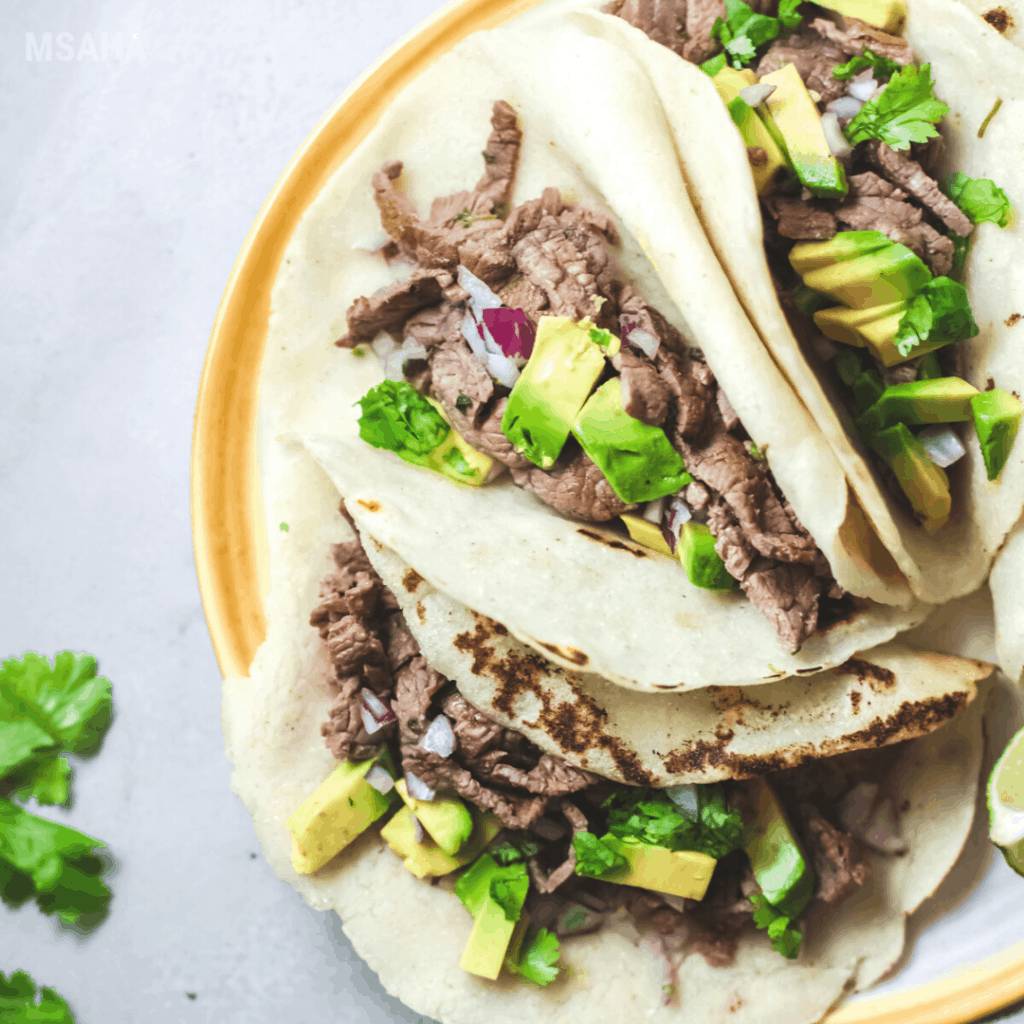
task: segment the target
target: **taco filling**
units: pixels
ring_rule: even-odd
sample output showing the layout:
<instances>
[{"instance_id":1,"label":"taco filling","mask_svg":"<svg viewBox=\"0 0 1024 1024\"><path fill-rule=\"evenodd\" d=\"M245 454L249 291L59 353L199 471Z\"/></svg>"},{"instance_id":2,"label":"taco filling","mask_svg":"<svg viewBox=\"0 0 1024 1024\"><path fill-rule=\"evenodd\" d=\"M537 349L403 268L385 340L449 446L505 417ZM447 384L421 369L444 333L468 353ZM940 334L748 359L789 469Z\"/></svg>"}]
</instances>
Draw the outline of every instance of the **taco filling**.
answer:
<instances>
[{"instance_id":1,"label":"taco filling","mask_svg":"<svg viewBox=\"0 0 1024 1024\"><path fill-rule=\"evenodd\" d=\"M615 0L602 10L619 16L708 73L744 140L763 216L766 254L781 306L807 358L817 367L886 489L929 533L942 528L956 512L947 470L965 455L965 444L979 443L988 480L997 480L1007 462L1023 414L1020 399L990 379L984 391L963 380L960 343L979 334L962 279L975 225L986 221L1005 228L1013 217L1009 199L994 181L958 172L940 183L936 169L943 143L937 125L950 108L934 95L930 64L920 64L899 31L906 13L903 2L800 4L784 0L751 8L740 0L711 3L703 20L689 17L693 0L646 4ZM960 424L973 423L978 442L965 440ZM686 30L667 31L673 20Z\"/></svg>"},{"instance_id":2,"label":"taco filling","mask_svg":"<svg viewBox=\"0 0 1024 1024\"><path fill-rule=\"evenodd\" d=\"M764 928L774 949L787 958L797 958L803 937L801 921L815 906L836 904L871 879L871 856L900 856L908 849L899 834L899 796L885 782L904 745L841 754L761 778L659 789L620 785L541 751L520 733L497 723L471 705L451 682L428 665L393 596L367 557L357 538L332 548L335 570L324 579L309 623L319 631L332 664L335 698L321 731L339 766L288 820L295 871L315 873L371 825L414 876L449 886L475 920L460 966L472 973L494 980L503 969L542 986L558 977L560 943L629 918L666 965L665 1001L673 1002L672 974L682 954L699 952L711 966L729 966L744 932Z\"/></svg>"},{"instance_id":3,"label":"taco filling","mask_svg":"<svg viewBox=\"0 0 1024 1024\"><path fill-rule=\"evenodd\" d=\"M383 360L387 379L361 398L360 435L366 442L470 487L483 485L508 469L514 482L566 516L596 523L619 518L637 542L679 558L692 585L722 592L739 587L773 626L780 643L795 652L844 597L825 557L776 485L764 454L751 440L699 349L688 348L677 329L617 275L612 248L619 239L607 216L563 200L557 189L547 188L541 198L508 209L521 136L512 107L498 101L484 156L484 174L474 190L434 200L429 218L422 220L398 185L403 165L389 161L372 177L375 197L390 240L381 255L413 264L410 276L350 306L343 348L369 344Z\"/></svg>"}]
</instances>

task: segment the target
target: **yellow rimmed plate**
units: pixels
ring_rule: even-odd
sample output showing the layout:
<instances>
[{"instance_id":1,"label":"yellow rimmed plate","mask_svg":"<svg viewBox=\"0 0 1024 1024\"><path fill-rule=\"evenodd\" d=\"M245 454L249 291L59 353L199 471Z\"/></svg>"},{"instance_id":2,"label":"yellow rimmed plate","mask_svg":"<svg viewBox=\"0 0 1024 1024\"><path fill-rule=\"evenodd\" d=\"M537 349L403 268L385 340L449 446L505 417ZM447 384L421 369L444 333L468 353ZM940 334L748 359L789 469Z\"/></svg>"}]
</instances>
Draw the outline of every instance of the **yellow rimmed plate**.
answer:
<instances>
[{"instance_id":1,"label":"yellow rimmed plate","mask_svg":"<svg viewBox=\"0 0 1024 1024\"><path fill-rule=\"evenodd\" d=\"M427 67L471 32L494 27L539 4L542 0L454 0L387 52L337 101L300 147L269 195L247 237L233 269L214 324L204 366L195 416L192 457L192 519L196 566L206 617L221 671L226 676L244 677L267 628L262 605L267 586L266 553L256 454L257 401L262 360L270 314L270 294L286 246L302 214L340 164L354 151L392 100ZM960 973L896 995L852 1003L830 1017L829 1024L965 1024L1024 997L1024 941Z\"/></svg>"}]
</instances>

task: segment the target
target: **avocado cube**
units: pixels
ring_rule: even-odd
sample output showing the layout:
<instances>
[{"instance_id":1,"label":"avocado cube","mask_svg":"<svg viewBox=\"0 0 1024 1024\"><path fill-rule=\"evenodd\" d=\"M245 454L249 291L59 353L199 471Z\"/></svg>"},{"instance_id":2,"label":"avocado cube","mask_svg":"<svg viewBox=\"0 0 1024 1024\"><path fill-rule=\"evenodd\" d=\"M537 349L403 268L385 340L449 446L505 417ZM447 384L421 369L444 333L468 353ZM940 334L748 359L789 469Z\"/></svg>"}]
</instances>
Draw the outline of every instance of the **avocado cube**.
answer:
<instances>
[{"instance_id":1,"label":"avocado cube","mask_svg":"<svg viewBox=\"0 0 1024 1024\"><path fill-rule=\"evenodd\" d=\"M460 961L460 967L469 973L495 981L500 973L513 936L517 929L518 921L507 919L504 909L494 899L488 898L483 901L474 921L473 929Z\"/></svg>"},{"instance_id":2,"label":"avocado cube","mask_svg":"<svg viewBox=\"0 0 1024 1024\"><path fill-rule=\"evenodd\" d=\"M847 194L848 186L843 166L831 152L822 127L818 111L794 64L788 64L776 71L762 77L759 82L777 86L765 102L766 120L770 117L785 145L789 160L802 184L818 196L841 197Z\"/></svg>"},{"instance_id":3,"label":"avocado cube","mask_svg":"<svg viewBox=\"0 0 1024 1024\"><path fill-rule=\"evenodd\" d=\"M869 436L885 428L901 422L910 425L967 421L972 415L972 398L978 394L977 389L959 377L945 377L936 379L910 382L888 387L876 403L858 417L857 425L859 433Z\"/></svg>"},{"instance_id":4,"label":"avocado cube","mask_svg":"<svg viewBox=\"0 0 1024 1024\"><path fill-rule=\"evenodd\" d=\"M383 795L365 781L365 776L378 759L371 759L363 762L340 764L317 789L287 820L286 827L292 832L292 864L297 873L308 874L316 871L330 860L370 825L384 814L397 798L394 789Z\"/></svg>"},{"instance_id":5,"label":"avocado cube","mask_svg":"<svg viewBox=\"0 0 1024 1024\"><path fill-rule=\"evenodd\" d=\"M574 422L606 365L604 350L590 338L593 325L587 320L578 323L567 317L541 317L538 327L533 352L511 392L502 421L502 430L517 450L542 469L550 469L565 445Z\"/></svg>"},{"instance_id":6,"label":"avocado cube","mask_svg":"<svg viewBox=\"0 0 1024 1024\"><path fill-rule=\"evenodd\" d=\"M951 499L948 478L944 470L934 464L921 444L902 422L877 433L870 438L870 446L888 463L909 500L916 516L927 531L934 532L947 522L951 511Z\"/></svg>"},{"instance_id":7,"label":"avocado cube","mask_svg":"<svg viewBox=\"0 0 1024 1024\"><path fill-rule=\"evenodd\" d=\"M716 89L727 106L735 124L738 128L746 146L760 148L765 152L766 162L759 166L750 165L757 193L765 194L770 190L779 169L787 164L785 154L755 109L749 106L739 95L741 90L757 82L756 76L748 69L738 70L725 66L713 78Z\"/></svg>"},{"instance_id":8,"label":"avocado cube","mask_svg":"<svg viewBox=\"0 0 1024 1024\"><path fill-rule=\"evenodd\" d=\"M976 395L971 401L972 413L989 480L997 479L1005 465L1022 420L1022 403L1018 398L1001 389L996 388Z\"/></svg>"},{"instance_id":9,"label":"avocado cube","mask_svg":"<svg viewBox=\"0 0 1024 1024\"><path fill-rule=\"evenodd\" d=\"M623 408L620 378L614 378L601 385L585 404L572 425L572 431L589 457L597 464L620 499L629 504L648 501L676 492L692 480L681 455L673 448L663 429L645 423L629 415Z\"/></svg>"},{"instance_id":10,"label":"avocado cube","mask_svg":"<svg viewBox=\"0 0 1024 1024\"><path fill-rule=\"evenodd\" d=\"M744 845L757 882L768 902L786 916L796 920L811 898L815 883L815 876L776 794L764 779L755 779L747 784L749 801L744 814Z\"/></svg>"},{"instance_id":11,"label":"avocado cube","mask_svg":"<svg viewBox=\"0 0 1024 1024\"><path fill-rule=\"evenodd\" d=\"M932 278L931 272L919 257L906 247L899 244L892 244L888 249L804 272L802 276L806 286L829 295L853 309L861 310L903 301L913 295Z\"/></svg>"},{"instance_id":12,"label":"avocado cube","mask_svg":"<svg viewBox=\"0 0 1024 1024\"><path fill-rule=\"evenodd\" d=\"M856 18L870 25L881 29L889 33L897 33L906 18L906 6L903 0L828 0L820 5L847 17Z\"/></svg>"},{"instance_id":13,"label":"avocado cube","mask_svg":"<svg viewBox=\"0 0 1024 1024\"><path fill-rule=\"evenodd\" d=\"M621 839L607 834L602 840L620 853L626 859L628 866L626 873L613 879L618 884L626 884L697 900L703 899L709 885L717 860L706 854L694 851L672 851L664 847L648 844L629 838Z\"/></svg>"},{"instance_id":14,"label":"avocado cube","mask_svg":"<svg viewBox=\"0 0 1024 1024\"><path fill-rule=\"evenodd\" d=\"M951 336L937 335L935 339L917 343L909 354L902 354L897 347L895 339L901 322L906 312L905 304L898 304L894 312L880 316L863 324L858 328L867 346L875 356L885 367L889 368L930 353L952 342Z\"/></svg>"},{"instance_id":15,"label":"avocado cube","mask_svg":"<svg viewBox=\"0 0 1024 1024\"><path fill-rule=\"evenodd\" d=\"M404 806L381 830L381 836L410 872L419 878L444 876L473 861L494 838L503 826L494 814L486 813L477 820L470 838L456 854L445 853L429 836L423 843L415 840L415 826L410 808Z\"/></svg>"},{"instance_id":16,"label":"avocado cube","mask_svg":"<svg viewBox=\"0 0 1024 1024\"><path fill-rule=\"evenodd\" d=\"M626 526L632 540L648 548L670 556L673 554L659 527L640 516L629 514L624 514L620 517Z\"/></svg>"},{"instance_id":17,"label":"avocado cube","mask_svg":"<svg viewBox=\"0 0 1024 1024\"><path fill-rule=\"evenodd\" d=\"M799 243L790 250L789 259L795 271L803 276L805 271L817 269L858 257L876 254L888 250L894 243L879 231L848 231L838 233L829 241Z\"/></svg>"},{"instance_id":18,"label":"avocado cube","mask_svg":"<svg viewBox=\"0 0 1024 1024\"><path fill-rule=\"evenodd\" d=\"M851 346L864 347L867 343L861 329L876 319L905 311L905 302L895 302L865 309L853 309L847 306L829 307L813 314L814 323L827 337L834 341Z\"/></svg>"},{"instance_id":19,"label":"avocado cube","mask_svg":"<svg viewBox=\"0 0 1024 1024\"><path fill-rule=\"evenodd\" d=\"M427 401L441 414L451 428L447 437L430 454L426 464L435 471L458 483L470 486L480 486L488 479L495 461L488 456L472 448L452 425L441 404L427 396Z\"/></svg>"},{"instance_id":20,"label":"avocado cube","mask_svg":"<svg viewBox=\"0 0 1024 1024\"><path fill-rule=\"evenodd\" d=\"M470 837L474 824L470 811L459 797L453 794L440 794L432 801L419 800L409 795L405 780L398 780L395 787L403 801L442 850L449 855L454 855Z\"/></svg>"},{"instance_id":21,"label":"avocado cube","mask_svg":"<svg viewBox=\"0 0 1024 1024\"><path fill-rule=\"evenodd\" d=\"M732 591L738 584L736 579L728 572L722 559L715 550L715 539L707 526L690 520L683 525L677 552L690 583L703 589L722 591Z\"/></svg>"}]
</instances>

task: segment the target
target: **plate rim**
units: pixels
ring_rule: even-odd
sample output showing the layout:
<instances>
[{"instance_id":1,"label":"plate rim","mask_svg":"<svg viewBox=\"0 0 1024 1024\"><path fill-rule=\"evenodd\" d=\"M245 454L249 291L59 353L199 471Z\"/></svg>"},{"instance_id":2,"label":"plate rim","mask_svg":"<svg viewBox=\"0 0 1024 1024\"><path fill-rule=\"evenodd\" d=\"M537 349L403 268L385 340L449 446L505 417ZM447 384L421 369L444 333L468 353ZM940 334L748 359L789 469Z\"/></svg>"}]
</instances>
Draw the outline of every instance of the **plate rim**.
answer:
<instances>
[{"instance_id":1,"label":"plate rim","mask_svg":"<svg viewBox=\"0 0 1024 1024\"><path fill-rule=\"evenodd\" d=\"M222 676L244 678L267 629L263 601L269 582L256 442L259 379L271 308L271 291L285 248L300 218L332 174L365 138L384 109L412 80L469 33L498 26L545 0L452 0L393 45L342 94L304 140L265 200L234 263L212 327L201 376L194 419L191 459L191 512L195 566L208 629ZM1024 998L1024 940L952 976L884 997L850 1003L827 1017L828 1024L966 1024Z\"/></svg>"}]
</instances>

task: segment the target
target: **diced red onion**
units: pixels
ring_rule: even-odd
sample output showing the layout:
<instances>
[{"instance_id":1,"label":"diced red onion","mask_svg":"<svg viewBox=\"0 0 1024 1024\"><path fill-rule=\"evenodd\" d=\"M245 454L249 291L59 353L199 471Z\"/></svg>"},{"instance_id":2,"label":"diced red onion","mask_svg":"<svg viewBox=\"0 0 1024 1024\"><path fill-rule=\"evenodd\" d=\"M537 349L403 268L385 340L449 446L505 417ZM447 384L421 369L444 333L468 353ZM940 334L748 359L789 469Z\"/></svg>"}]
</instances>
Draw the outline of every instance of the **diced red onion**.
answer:
<instances>
[{"instance_id":1,"label":"diced red onion","mask_svg":"<svg viewBox=\"0 0 1024 1024\"><path fill-rule=\"evenodd\" d=\"M695 820L698 816L698 794L694 784L681 784L666 788L666 794L672 802L682 810L685 815Z\"/></svg>"},{"instance_id":2,"label":"diced red onion","mask_svg":"<svg viewBox=\"0 0 1024 1024\"><path fill-rule=\"evenodd\" d=\"M624 338L629 344L641 350L649 358L653 358L658 350L660 343L659 339L649 332L641 328L633 328Z\"/></svg>"},{"instance_id":3,"label":"diced red onion","mask_svg":"<svg viewBox=\"0 0 1024 1024\"><path fill-rule=\"evenodd\" d=\"M878 82L873 77L862 80L855 80L850 83L848 87L848 91L851 97L862 102L866 102L878 88Z\"/></svg>"},{"instance_id":4,"label":"diced red onion","mask_svg":"<svg viewBox=\"0 0 1024 1024\"><path fill-rule=\"evenodd\" d=\"M426 801L433 801L436 796L436 792L414 774L410 772L406 772L405 777L408 793L415 799Z\"/></svg>"},{"instance_id":5,"label":"diced red onion","mask_svg":"<svg viewBox=\"0 0 1024 1024\"><path fill-rule=\"evenodd\" d=\"M430 724L426 732L418 744L424 749L444 757L449 757L455 750L457 741L449 719L443 714L439 714Z\"/></svg>"},{"instance_id":6,"label":"diced red onion","mask_svg":"<svg viewBox=\"0 0 1024 1024\"><path fill-rule=\"evenodd\" d=\"M682 526L692 518L692 513L688 505L682 499L676 498L671 502L662 525L662 532L673 554L679 543Z\"/></svg>"},{"instance_id":7,"label":"diced red onion","mask_svg":"<svg viewBox=\"0 0 1024 1024\"><path fill-rule=\"evenodd\" d=\"M648 502L642 512L642 518L656 525L660 525L664 512L665 499L663 497Z\"/></svg>"},{"instance_id":8,"label":"diced red onion","mask_svg":"<svg viewBox=\"0 0 1024 1024\"><path fill-rule=\"evenodd\" d=\"M483 322L483 310L501 308L503 304L500 298L480 279L465 267L460 265L458 269L458 284L470 294L469 304L474 317L479 322Z\"/></svg>"},{"instance_id":9,"label":"diced red onion","mask_svg":"<svg viewBox=\"0 0 1024 1024\"><path fill-rule=\"evenodd\" d=\"M859 98L852 96L842 96L829 102L826 107L826 111L836 114L840 122L851 119L857 115L863 106L863 101Z\"/></svg>"},{"instance_id":10,"label":"diced red onion","mask_svg":"<svg viewBox=\"0 0 1024 1024\"><path fill-rule=\"evenodd\" d=\"M777 87L768 83L761 82L746 87L740 90L738 94L749 106L755 107L763 103L773 94Z\"/></svg>"},{"instance_id":11,"label":"diced red onion","mask_svg":"<svg viewBox=\"0 0 1024 1024\"><path fill-rule=\"evenodd\" d=\"M484 309L482 314L483 324L504 355L511 357L519 356L528 359L533 352L536 331L531 320L522 309L498 308Z\"/></svg>"},{"instance_id":12,"label":"diced red onion","mask_svg":"<svg viewBox=\"0 0 1024 1024\"><path fill-rule=\"evenodd\" d=\"M426 840L427 833L422 823L416 815L410 813L410 818L413 825L413 837L415 842L422 845Z\"/></svg>"},{"instance_id":13,"label":"diced red onion","mask_svg":"<svg viewBox=\"0 0 1024 1024\"><path fill-rule=\"evenodd\" d=\"M361 705L361 715L364 727L368 733L373 734L396 720L395 714L372 690L364 689L360 691Z\"/></svg>"},{"instance_id":14,"label":"diced red onion","mask_svg":"<svg viewBox=\"0 0 1024 1024\"><path fill-rule=\"evenodd\" d=\"M388 771L378 764L370 768L365 778L366 782L379 792L385 794L391 791L394 787L394 780Z\"/></svg>"},{"instance_id":15,"label":"diced red onion","mask_svg":"<svg viewBox=\"0 0 1024 1024\"><path fill-rule=\"evenodd\" d=\"M838 158L844 158L853 154L853 148L847 141L839 125L837 114L831 112L827 112L821 116L821 124L825 138L833 155Z\"/></svg>"},{"instance_id":16,"label":"diced red onion","mask_svg":"<svg viewBox=\"0 0 1024 1024\"><path fill-rule=\"evenodd\" d=\"M939 424L928 428L919 433L918 438L934 463L941 468L945 469L956 462L966 454L965 449L959 437L950 427Z\"/></svg>"}]
</instances>

